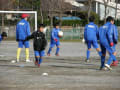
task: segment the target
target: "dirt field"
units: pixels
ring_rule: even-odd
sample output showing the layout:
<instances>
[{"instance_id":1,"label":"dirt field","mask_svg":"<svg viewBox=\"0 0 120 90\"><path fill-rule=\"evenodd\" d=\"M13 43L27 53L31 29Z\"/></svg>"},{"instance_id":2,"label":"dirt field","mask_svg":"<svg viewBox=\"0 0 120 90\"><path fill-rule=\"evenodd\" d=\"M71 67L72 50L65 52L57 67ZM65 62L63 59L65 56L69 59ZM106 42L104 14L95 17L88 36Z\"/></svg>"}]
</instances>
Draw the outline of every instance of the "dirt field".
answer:
<instances>
[{"instance_id":1,"label":"dirt field","mask_svg":"<svg viewBox=\"0 0 120 90\"><path fill-rule=\"evenodd\" d=\"M17 43L13 41L5 41L0 44L0 90L120 90L120 65L117 67L113 67L113 71L100 71L99 69L100 63L100 59L95 50L92 50L91 56L91 62L89 63L85 63L85 57L86 51L85 53L86 48L84 44L80 43L69 43L61 43L61 46L60 57L56 57L54 56L55 50L56 49L54 49L51 57L45 57L43 63L42 63L40 68L35 67L33 62L29 63L25 62L24 48L21 54L21 62L19 63L11 63L11 61L16 59L16 55ZM34 56L32 48L32 44L31 42L30 54L32 62L34 60ZM120 60L120 51L117 51L118 52L117 59ZM44 76L43 73L48 73L48 76ZM118 50L119 50L120 43L117 47Z\"/></svg>"}]
</instances>

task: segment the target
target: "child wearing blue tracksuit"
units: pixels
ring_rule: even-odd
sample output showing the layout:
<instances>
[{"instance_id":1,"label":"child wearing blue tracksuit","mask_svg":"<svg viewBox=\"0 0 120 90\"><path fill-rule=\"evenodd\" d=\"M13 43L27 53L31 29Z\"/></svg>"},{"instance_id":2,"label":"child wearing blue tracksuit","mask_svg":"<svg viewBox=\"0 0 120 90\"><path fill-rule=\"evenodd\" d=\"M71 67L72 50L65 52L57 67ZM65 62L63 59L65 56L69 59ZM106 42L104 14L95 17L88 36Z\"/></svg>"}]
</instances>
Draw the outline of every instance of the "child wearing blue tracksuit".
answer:
<instances>
[{"instance_id":1,"label":"child wearing blue tracksuit","mask_svg":"<svg viewBox=\"0 0 120 90\"><path fill-rule=\"evenodd\" d=\"M113 40L114 46L113 44L112 48L114 52L113 54L116 56L117 54L116 50L116 46L118 41L118 31L117 27L114 23L114 20L110 22L113 24L113 30L110 30L110 38L113 38L114 42ZM112 62L111 66L117 66L118 64L118 60L113 60L113 64Z\"/></svg>"},{"instance_id":2,"label":"child wearing blue tracksuit","mask_svg":"<svg viewBox=\"0 0 120 90\"><path fill-rule=\"evenodd\" d=\"M57 48L56 51L55 55L58 56L59 56L60 44L60 37L58 35L59 30L60 32L59 23L56 23L54 26L54 27L51 32L51 38L50 43L50 47L47 54L49 57L52 50L52 48L56 45Z\"/></svg>"},{"instance_id":3,"label":"child wearing blue tracksuit","mask_svg":"<svg viewBox=\"0 0 120 90\"><path fill-rule=\"evenodd\" d=\"M6 32L2 32L2 34L0 34L0 42L5 39L6 39L7 35L7 33Z\"/></svg>"},{"instance_id":4,"label":"child wearing blue tracksuit","mask_svg":"<svg viewBox=\"0 0 120 90\"><path fill-rule=\"evenodd\" d=\"M18 43L17 56L17 62L19 62L19 61L21 50L23 47L24 46L25 46L26 58L26 62L30 62L29 57L29 41L24 41L26 37L30 35L31 34L30 31L30 26L28 21L27 20L29 16L28 14L22 14L21 16L22 20L17 23L16 28L16 40Z\"/></svg>"},{"instance_id":5,"label":"child wearing blue tracksuit","mask_svg":"<svg viewBox=\"0 0 120 90\"><path fill-rule=\"evenodd\" d=\"M84 34L84 38L87 45L87 49L88 47L87 52L87 57L86 55L87 59L86 57L86 62L89 62L90 55L91 47L92 46L96 49L99 55L100 56L101 56L101 52L98 45L97 40L98 32L98 28L96 24L94 24L94 18L92 15L89 19L90 23L85 26Z\"/></svg>"},{"instance_id":6,"label":"child wearing blue tracksuit","mask_svg":"<svg viewBox=\"0 0 120 90\"><path fill-rule=\"evenodd\" d=\"M114 52L115 52L113 48L114 44L117 40L115 39L116 35L115 37L112 33L114 29L114 25L111 24L111 21L115 20L110 16L108 16L106 20L108 22L106 24L99 28L99 36L100 44L102 52L101 61L101 65L100 70L104 69L108 69L111 70L112 68L111 69L110 65L114 59L116 62L116 56L115 58ZM106 49L109 53L109 58L106 64L105 65L105 61Z\"/></svg>"}]
</instances>

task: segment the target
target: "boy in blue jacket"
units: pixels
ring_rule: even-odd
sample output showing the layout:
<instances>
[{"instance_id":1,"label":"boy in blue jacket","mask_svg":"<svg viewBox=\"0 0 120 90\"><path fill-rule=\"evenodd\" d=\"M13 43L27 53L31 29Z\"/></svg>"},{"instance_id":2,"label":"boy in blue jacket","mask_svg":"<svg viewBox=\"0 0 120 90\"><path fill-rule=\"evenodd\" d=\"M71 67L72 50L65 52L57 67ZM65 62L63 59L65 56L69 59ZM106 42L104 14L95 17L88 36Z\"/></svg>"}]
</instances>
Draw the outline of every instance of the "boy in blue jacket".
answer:
<instances>
[{"instance_id":1,"label":"boy in blue jacket","mask_svg":"<svg viewBox=\"0 0 120 90\"><path fill-rule=\"evenodd\" d=\"M7 38L7 33L6 32L2 32L2 34L0 34L0 42L3 40Z\"/></svg>"},{"instance_id":2,"label":"boy in blue jacket","mask_svg":"<svg viewBox=\"0 0 120 90\"><path fill-rule=\"evenodd\" d=\"M100 70L105 69L106 70L107 69L111 70L112 68L110 66L113 60L117 61L116 60L116 58L114 54L115 52L114 48L113 50L114 42L117 40L113 39L113 38L117 37L110 33L114 30L114 26L110 23L114 20L111 16L108 16L106 20L107 21L106 24L105 24L101 27L99 29L99 36L100 44L102 52L101 61L101 65ZM106 64L105 63L106 50L107 50L109 54L109 58Z\"/></svg>"},{"instance_id":3,"label":"boy in blue jacket","mask_svg":"<svg viewBox=\"0 0 120 90\"><path fill-rule=\"evenodd\" d=\"M109 39L110 44L112 41L113 45L112 47L111 47L114 52L113 54L116 56L117 54L116 50L116 46L118 41L118 31L117 27L114 23L114 19L112 22L111 20L111 23L113 26L112 25L113 29L110 29L108 32L109 36L108 36L110 40ZM113 64L112 62L111 66L117 66L118 64L118 60L113 60Z\"/></svg>"},{"instance_id":4,"label":"boy in blue jacket","mask_svg":"<svg viewBox=\"0 0 120 90\"><path fill-rule=\"evenodd\" d=\"M56 23L54 26L54 27L51 32L51 38L50 43L50 47L47 54L49 57L52 50L52 48L56 45L57 48L56 51L55 55L58 56L59 56L60 44L60 37L58 35L59 30L60 32L59 23Z\"/></svg>"},{"instance_id":5,"label":"boy in blue jacket","mask_svg":"<svg viewBox=\"0 0 120 90\"><path fill-rule=\"evenodd\" d=\"M86 62L89 62L90 55L91 47L92 46L95 48L99 55L100 56L101 56L101 52L98 45L97 41L98 33L98 28L96 24L94 24L94 18L92 15L89 19L90 23L85 26L84 34L84 38L87 45L88 50L87 51L87 55Z\"/></svg>"},{"instance_id":6,"label":"boy in blue jacket","mask_svg":"<svg viewBox=\"0 0 120 90\"><path fill-rule=\"evenodd\" d=\"M16 30L16 40L18 43L17 56L17 62L19 62L20 54L21 50L23 47L24 45L26 49L25 48L26 54L26 62L30 62L29 57L29 41L24 41L26 37L30 35L31 34L30 31L30 26L28 21L27 20L29 16L28 14L23 14L21 15L22 19L22 20L17 23Z\"/></svg>"}]
</instances>

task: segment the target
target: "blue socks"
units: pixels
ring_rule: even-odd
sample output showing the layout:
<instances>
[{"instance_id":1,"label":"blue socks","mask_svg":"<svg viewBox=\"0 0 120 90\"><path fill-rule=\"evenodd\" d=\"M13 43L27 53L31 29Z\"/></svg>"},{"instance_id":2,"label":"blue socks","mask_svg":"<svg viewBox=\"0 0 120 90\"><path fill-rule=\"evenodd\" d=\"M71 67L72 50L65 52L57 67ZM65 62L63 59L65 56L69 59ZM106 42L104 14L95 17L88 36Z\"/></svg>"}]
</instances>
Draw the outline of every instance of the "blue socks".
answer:
<instances>
[{"instance_id":1,"label":"blue socks","mask_svg":"<svg viewBox=\"0 0 120 90\"><path fill-rule=\"evenodd\" d=\"M42 58L39 58L39 60L38 64L41 64L42 62Z\"/></svg>"},{"instance_id":2,"label":"blue socks","mask_svg":"<svg viewBox=\"0 0 120 90\"><path fill-rule=\"evenodd\" d=\"M101 68L103 68L105 63L105 56L101 56Z\"/></svg>"},{"instance_id":3,"label":"blue socks","mask_svg":"<svg viewBox=\"0 0 120 90\"><path fill-rule=\"evenodd\" d=\"M90 52L91 51L87 50L87 61L90 57Z\"/></svg>"},{"instance_id":4,"label":"blue socks","mask_svg":"<svg viewBox=\"0 0 120 90\"><path fill-rule=\"evenodd\" d=\"M57 47L56 51L56 55L57 53L58 55L60 48Z\"/></svg>"},{"instance_id":5,"label":"blue socks","mask_svg":"<svg viewBox=\"0 0 120 90\"><path fill-rule=\"evenodd\" d=\"M48 53L49 55L52 50L51 46L48 51Z\"/></svg>"},{"instance_id":6,"label":"blue socks","mask_svg":"<svg viewBox=\"0 0 120 90\"><path fill-rule=\"evenodd\" d=\"M116 57L112 54L110 54L110 56L107 62L108 65L110 65L114 59L116 62Z\"/></svg>"},{"instance_id":7,"label":"blue socks","mask_svg":"<svg viewBox=\"0 0 120 90\"><path fill-rule=\"evenodd\" d=\"M99 56L102 56L102 52L100 51L98 52Z\"/></svg>"},{"instance_id":8,"label":"blue socks","mask_svg":"<svg viewBox=\"0 0 120 90\"><path fill-rule=\"evenodd\" d=\"M42 62L42 58L38 57L35 57L35 59L38 63L39 64L43 63Z\"/></svg>"}]
</instances>

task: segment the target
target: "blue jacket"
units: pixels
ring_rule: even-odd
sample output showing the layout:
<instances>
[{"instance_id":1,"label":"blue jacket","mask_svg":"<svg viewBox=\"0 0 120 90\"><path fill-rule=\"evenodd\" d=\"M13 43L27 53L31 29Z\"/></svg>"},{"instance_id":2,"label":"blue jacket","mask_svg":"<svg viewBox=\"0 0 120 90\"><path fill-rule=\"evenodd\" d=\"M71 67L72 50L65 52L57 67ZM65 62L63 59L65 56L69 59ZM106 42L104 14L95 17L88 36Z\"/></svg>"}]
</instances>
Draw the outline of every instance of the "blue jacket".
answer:
<instances>
[{"instance_id":1,"label":"blue jacket","mask_svg":"<svg viewBox=\"0 0 120 90\"><path fill-rule=\"evenodd\" d=\"M24 19L23 19L19 22L18 23L16 27L16 39L21 40L25 40L25 38L31 34L30 31L30 27L29 22L28 22Z\"/></svg>"},{"instance_id":2,"label":"blue jacket","mask_svg":"<svg viewBox=\"0 0 120 90\"><path fill-rule=\"evenodd\" d=\"M109 46L108 31L110 28L112 24L109 22L107 22L107 23L100 27L99 30L99 38L100 42L102 45L106 45Z\"/></svg>"},{"instance_id":3,"label":"blue jacket","mask_svg":"<svg viewBox=\"0 0 120 90\"><path fill-rule=\"evenodd\" d=\"M53 28L51 32L51 41L55 41L53 40L56 39L59 41L59 38L58 33L60 30L60 29Z\"/></svg>"},{"instance_id":4,"label":"blue jacket","mask_svg":"<svg viewBox=\"0 0 120 90\"><path fill-rule=\"evenodd\" d=\"M0 43L2 40L2 36L0 34Z\"/></svg>"},{"instance_id":5,"label":"blue jacket","mask_svg":"<svg viewBox=\"0 0 120 90\"><path fill-rule=\"evenodd\" d=\"M98 32L98 28L97 25L92 22L91 22L85 26L84 33L84 38L86 42L89 41L97 41Z\"/></svg>"},{"instance_id":6,"label":"blue jacket","mask_svg":"<svg viewBox=\"0 0 120 90\"><path fill-rule=\"evenodd\" d=\"M118 30L116 26L111 24L109 28L108 29L107 35L108 37L109 43L113 42L115 44L118 40Z\"/></svg>"}]
</instances>

